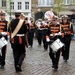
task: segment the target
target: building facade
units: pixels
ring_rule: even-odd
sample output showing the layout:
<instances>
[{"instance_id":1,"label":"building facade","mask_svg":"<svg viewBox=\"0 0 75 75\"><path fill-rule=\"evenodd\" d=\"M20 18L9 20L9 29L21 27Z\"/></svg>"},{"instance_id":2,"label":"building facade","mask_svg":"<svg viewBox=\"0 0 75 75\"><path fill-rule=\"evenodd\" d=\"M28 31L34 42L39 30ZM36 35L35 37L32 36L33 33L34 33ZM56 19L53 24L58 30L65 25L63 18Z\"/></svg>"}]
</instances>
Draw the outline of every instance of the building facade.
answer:
<instances>
[{"instance_id":1,"label":"building facade","mask_svg":"<svg viewBox=\"0 0 75 75\"><path fill-rule=\"evenodd\" d=\"M25 13L23 14L27 17L31 17L31 0L0 0L0 6L1 10L3 10L7 12L8 12L8 13L12 18L14 14L14 12L15 12L19 10L23 13ZM11 13L10 14L10 12L11 12Z\"/></svg>"},{"instance_id":2,"label":"building facade","mask_svg":"<svg viewBox=\"0 0 75 75\"><path fill-rule=\"evenodd\" d=\"M26 17L30 17L31 15L31 0L11 0L11 10L12 14L16 11L21 10L24 14Z\"/></svg>"},{"instance_id":3,"label":"building facade","mask_svg":"<svg viewBox=\"0 0 75 75\"><path fill-rule=\"evenodd\" d=\"M32 6L31 5L32 11L31 9L32 13L31 12L32 15L35 19L36 20L39 18L43 18L44 17L44 13L49 10L53 10L53 5L55 4L55 0L32 0L32 4L31 2ZM66 10L59 12L60 15L65 14L70 15L74 12L72 11L75 10L75 0L63 0L63 5L64 3L65 7L64 9Z\"/></svg>"},{"instance_id":4,"label":"building facade","mask_svg":"<svg viewBox=\"0 0 75 75\"><path fill-rule=\"evenodd\" d=\"M7 14L13 17L15 11L21 10L25 15L27 17L31 17L31 16L35 18L36 21L38 18L44 18L44 13L49 10L53 10L53 5L55 4L55 0L0 0L0 9L5 11L6 13L7 11ZM63 4L65 5L65 10L58 13L61 15L64 14L71 15L73 11L74 9L75 11L75 0L63 0Z\"/></svg>"},{"instance_id":5,"label":"building facade","mask_svg":"<svg viewBox=\"0 0 75 75\"><path fill-rule=\"evenodd\" d=\"M32 4L31 2L32 6L31 5L32 11L31 9L32 13L31 12L32 15L35 19L36 20L39 18L43 18L44 17L44 13L47 11L52 9L52 6L54 2L53 0L32 0Z\"/></svg>"}]
</instances>

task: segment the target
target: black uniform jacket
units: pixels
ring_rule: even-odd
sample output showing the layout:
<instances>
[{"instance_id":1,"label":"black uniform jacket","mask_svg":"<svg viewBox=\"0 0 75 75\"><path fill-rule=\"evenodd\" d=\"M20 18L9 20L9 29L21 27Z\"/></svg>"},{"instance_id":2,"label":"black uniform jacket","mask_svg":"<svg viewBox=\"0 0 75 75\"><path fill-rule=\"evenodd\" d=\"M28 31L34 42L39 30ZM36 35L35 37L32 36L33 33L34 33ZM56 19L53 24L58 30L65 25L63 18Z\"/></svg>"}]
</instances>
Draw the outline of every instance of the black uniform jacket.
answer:
<instances>
[{"instance_id":1,"label":"black uniform jacket","mask_svg":"<svg viewBox=\"0 0 75 75\"><path fill-rule=\"evenodd\" d=\"M62 23L63 31L65 36L64 37L65 42L66 41L71 40L71 36L73 35L73 26L71 22L68 22L65 24Z\"/></svg>"},{"instance_id":2,"label":"black uniform jacket","mask_svg":"<svg viewBox=\"0 0 75 75\"><path fill-rule=\"evenodd\" d=\"M62 32L62 28L63 29L61 25L57 24L58 25L52 25L54 24L50 25L50 27L47 33L47 34L50 38L50 43L54 42L55 40L59 38L61 41L62 36L61 38L61 35L54 35L57 33ZM52 35L53 35L53 36L52 37Z\"/></svg>"},{"instance_id":3,"label":"black uniform jacket","mask_svg":"<svg viewBox=\"0 0 75 75\"><path fill-rule=\"evenodd\" d=\"M8 21L4 20L5 21L0 21L0 33L1 33L2 32L7 32L7 25ZM3 36L7 39L7 37L8 36L2 35L0 34L0 37L1 38Z\"/></svg>"},{"instance_id":4,"label":"black uniform jacket","mask_svg":"<svg viewBox=\"0 0 75 75\"><path fill-rule=\"evenodd\" d=\"M25 25L25 21L24 21L21 28L20 29L14 38L11 39L11 43L14 44L26 44L26 38L25 40L26 36L25 38L27 31L27 26ZM15 29L20 19L13 19L10 24L10 31L12 34ZM25 36L22 36L23 34ZM19 36L20 34L21 36ZM17 35L18 35L18 36L17 37Z\"/></svg>"}]
</instances>

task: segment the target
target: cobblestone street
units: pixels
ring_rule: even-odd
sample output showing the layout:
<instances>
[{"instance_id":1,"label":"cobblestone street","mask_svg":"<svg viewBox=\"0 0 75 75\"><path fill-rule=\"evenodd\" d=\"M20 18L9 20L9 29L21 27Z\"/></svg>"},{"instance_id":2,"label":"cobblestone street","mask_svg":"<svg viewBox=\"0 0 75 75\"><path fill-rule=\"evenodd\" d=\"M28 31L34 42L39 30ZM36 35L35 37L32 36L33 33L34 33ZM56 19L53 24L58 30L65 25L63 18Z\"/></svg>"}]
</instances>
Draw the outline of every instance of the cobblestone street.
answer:
<instances>
[{"instance_id":1,"label":"cobblestone street","mask_svg":"<svg viewBox=\"0 0 75 75\"><path fill-rule=\"evenodd\" d=\"M51 63L51 59L49 57L49 50L45 51L43 48L43 44L42 46L38 46L37 40L34 39L34 43L32 48L27 48L26 51L27 49L27 54L22 66L22 71L23 69L22 73L16 73L14 67L14 62L13 57L12 50L10 46L10 44L8 44L8 48L6 58L6 64L4 69L0 69L0 75L75 75L75 42L73 39L71 43L70 54L70 58L67 63L64 62L62 56L60 58L59 67L57 72L54 72L51 66L52 64Z\"/></svg>"}]
</instances>

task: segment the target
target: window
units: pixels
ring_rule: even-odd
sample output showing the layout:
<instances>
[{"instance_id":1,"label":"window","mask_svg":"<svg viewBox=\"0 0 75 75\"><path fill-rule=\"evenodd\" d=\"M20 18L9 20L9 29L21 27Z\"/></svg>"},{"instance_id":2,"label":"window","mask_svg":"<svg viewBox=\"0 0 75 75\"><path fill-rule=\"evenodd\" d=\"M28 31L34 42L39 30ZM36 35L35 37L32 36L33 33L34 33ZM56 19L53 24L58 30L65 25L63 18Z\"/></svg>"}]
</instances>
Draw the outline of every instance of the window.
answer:
<instances>
[{"instance_id":1,"label":"window","mask_svg":"<svg viewBox=\"0 0 75 75\"><path fill-rule=\"evenodd\" d=\"M22 3L20 2L18 2L18 9L19 11L22 7Z\"/></svg>"},{"instance_id":2,"label":"window","mask_svg":"<svg viewBox=\"0 0 75 75\"><path fill-rule=\"evenodd\" d=\"M50 2L52 1L48 0L47 2L47 6L48 5L52 4Z\"/></svg>"},{"instance_id":3,"label":"window","mask_svg":"<svg viewBox=\"0 0 75 75\"><path fill-rule=\"evenodd\" d=\"M64 4L70 4L70 0L64 0Z\"/></svg>"},{"instance_id":4,"label":"window","mask_svg":"<svg viewBox=\"0 0 75 75\"><path fill-rule=\"evenodd\" d=\"M75 3L75 0L72 0L72 3Z\"/></svg>"},{"instance_id":5,"label":"window","mask_svg":"<svg viewBox=\"0 0 75 75\"><path fill-rule=\"evenodd\" d=\"M6 7L6 0L2 0L2 7Z\"/></svg>"},{"instance_id":6,"label":"window","mask_svg":"<svg viewBox=\"0 0 75 75\"><path fill-rule=\"evenodd\" d=\"M38 0L38 5L41 6L49 6L53 4L53 0Z\"/></svg>"},{"instance_id":7,"label":"window","mask_svg":"<svg viewBox=\"0 0 75 75\"><path fill-rule=\"evenodd\" d=\"M66 0L64 0L64 4L66 4Z\"/></svg>"},{"instance_id":8,"label":"window","mask_svg":"<svg viewBox=\"0 0 75 75\"><path fill-rule=\"evenodd\" d=\"M67 0L67 4L70 4L70 0Z\"/></svg>"},{"instance_id":9,"label":"window","mask_svg":"<svg viewBox=\"0 0 75 75\"><path fill-rule=\"evenodd\" d=\"M14 2L11 2L11 9L14 9Z\"/></svg>"},{"instance_id":10,"label":"window","mask_svg":"<svg viewBox=\"0 0 75 75\"><path fill-rule=\"evenodd\" d=\"M29 2L25 2L25 8L26 10L29 9Z\"/></svg>"}]
</instances>

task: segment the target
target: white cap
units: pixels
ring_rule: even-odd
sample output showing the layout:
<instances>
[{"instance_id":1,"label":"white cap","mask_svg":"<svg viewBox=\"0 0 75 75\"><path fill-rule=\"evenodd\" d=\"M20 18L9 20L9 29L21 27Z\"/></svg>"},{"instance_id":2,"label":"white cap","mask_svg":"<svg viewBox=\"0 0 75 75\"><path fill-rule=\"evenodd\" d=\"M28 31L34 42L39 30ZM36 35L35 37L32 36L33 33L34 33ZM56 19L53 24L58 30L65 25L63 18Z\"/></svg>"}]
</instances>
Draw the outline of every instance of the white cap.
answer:
<instances>
[{"instance_id":1,"label":"white cap","mask_svg":"<svg viewBox=\"0 0 75 75\"><path fill-rule=\"evenodd\" d=\"M63 18L67 18L68 16L64 14L62 17Z\"/></svg>"}]
</instances>

